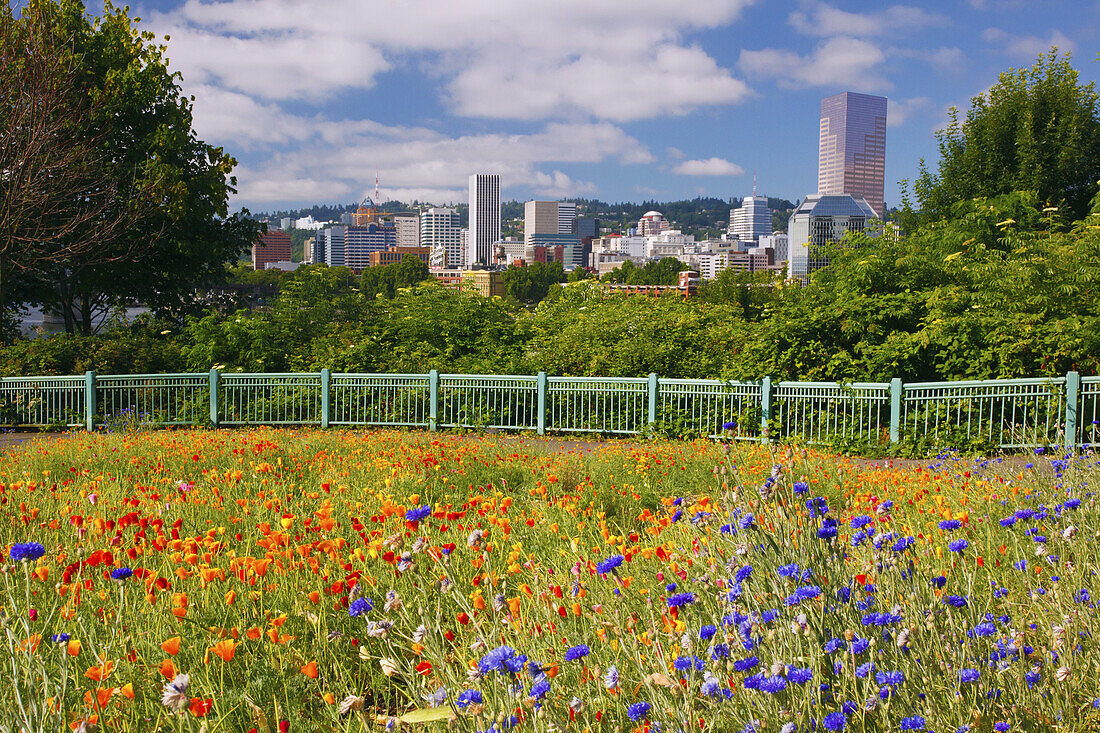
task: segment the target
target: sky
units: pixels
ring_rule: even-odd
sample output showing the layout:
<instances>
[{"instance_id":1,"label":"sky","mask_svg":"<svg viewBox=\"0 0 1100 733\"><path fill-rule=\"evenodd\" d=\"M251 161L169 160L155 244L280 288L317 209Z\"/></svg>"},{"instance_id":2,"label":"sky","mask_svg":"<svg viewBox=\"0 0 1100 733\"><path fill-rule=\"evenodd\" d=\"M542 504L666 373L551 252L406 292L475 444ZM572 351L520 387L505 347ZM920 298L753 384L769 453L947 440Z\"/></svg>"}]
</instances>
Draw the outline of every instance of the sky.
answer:
<instances>
[{"instance_id":1,"label":"sky","mask_svg":"<svg viewBox=\"0 0 1100 733\"><path fill-rule=\"evenodd\" d=\"M140 0L130 5L142 28L169 37L167 55L187 94L194 95L194 126L201 139L223 147L238 159L238 191L232 205L257 212L359 200L373 193L376 174L383 201L465 202L470 173L499 173L503 199L588 197L612 201L673 200L698 196L739 197L752 193L754 175L759 193L795 201L816 190L819 105L823 97L847 90L878 94L889 98L886 175L886 204L898 204L900 180L916 176L920 159L937 160L935 130L944 124L950 105L967 108L971 97L989 88L1004 70L1029 66L1053 45L1070 52L1084 82L1100 79L1100 1L956 0L907 4L810 0Z\"/></svg>"}]
</instances>

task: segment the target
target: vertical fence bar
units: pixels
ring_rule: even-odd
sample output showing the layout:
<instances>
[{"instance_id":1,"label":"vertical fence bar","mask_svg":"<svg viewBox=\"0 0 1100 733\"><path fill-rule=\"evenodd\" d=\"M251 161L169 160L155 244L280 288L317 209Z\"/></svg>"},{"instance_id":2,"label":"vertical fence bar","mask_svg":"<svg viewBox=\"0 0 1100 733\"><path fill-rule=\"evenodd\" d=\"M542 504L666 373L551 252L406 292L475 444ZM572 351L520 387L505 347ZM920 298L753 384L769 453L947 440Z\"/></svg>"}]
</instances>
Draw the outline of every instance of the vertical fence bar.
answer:
<instances>
[{"instance_id":1,"label":"vertical fence bar","mask_svg":"<svg viewBox=\"0 0 1100 733\"><path fill-rule=\"evenodd\" d=\"M220 372L216 369L211 369L209 373L209 392L210 414L210 421L215 430L219 425L219 394Z\"/></svg>"},{"instance_id":2,"label":"vertical fence bar","mask_svg":"<svg viewBox=\"0 0 1100 733\"><path fill-rule=\"evenodd\" d=\"M321 404L320 424L321 428L328 428L330 423L330 397L331 371L324 367L320 372Z\"/></svg>"},{"instance_id":3,"label":"vertical fence bar","mask_svg":"<svg viewBox=\"0 0 1100 733\"><path fill-rule=\"evenodd\" d=\"M439 386L440 382L438 369L429 371L429 429L432 433L438 431Z\"/></svg>"},{"instance_id":4,"label":"vertical fence bar","mask_svg":"<svg viewBox=\"0 0 1100 733\"><path fill-rule=\"evenodd\" d=\"M657 413L659 390L659 383L657 374L650 372L648 386L648 425L652 430L657 421Z\"/></svg>"},{"instance_id":5,"label":"vertical fence bar","mask_svg":"<svg viewBox=\"0 0 1100 733\"><path fill-rule=\"evenodd\" d=\"M88 370L85 374L85 425L86 431L90 432L94 430L95 424L96 398L96 373Z\"/></svg>"},{"instance_id":6,"label":"vertical fence bar","mask_svg":"<svg viewBox=\"0 0 1100 733\"><path fill-rule=\"evenodd\" d=\"M548 380L547 373L540 371L537 376L538 395L537 433L544 436L546 428L546 410L547 388Z\"/></svg>"},{"instance_id":7,"label":"vertical fence bar","mask_svg":"<svg viewBox=\"0 0 1100 733\"><path fill-rule=\"evenodd\" d=\"M772 400L772 381L770 376L767 376L762 379L760 390L761 420L761 442L767 443L769 439L769 422L771 418Z\"/></svg>"},{"instance_id":8,"label":"vertical fence bar","mask_svg":"<svg viewBox=\"0 0 1100 733\"><path fill-rule=\"evenodd\" d=\"M1066 376L1065 428L1065 436L1064 443L1067 451L1073 451L1078 443L1077 437L1078 421L1078 411L1081 380L1079 372L1075 371L1069 371Z\"/></svg>"},{"instance_id":9,"label":"vertical fence bar","mask_svg":"<svg viewBox=\"0 0 1100 733\"><path fill-rule=\"evenodd\" d=\"M890 427L889 440L891 444L900 442L900 429L903 394L903 386L901 378L893 378L890 382Z\"/></svg>"}]
</instances>

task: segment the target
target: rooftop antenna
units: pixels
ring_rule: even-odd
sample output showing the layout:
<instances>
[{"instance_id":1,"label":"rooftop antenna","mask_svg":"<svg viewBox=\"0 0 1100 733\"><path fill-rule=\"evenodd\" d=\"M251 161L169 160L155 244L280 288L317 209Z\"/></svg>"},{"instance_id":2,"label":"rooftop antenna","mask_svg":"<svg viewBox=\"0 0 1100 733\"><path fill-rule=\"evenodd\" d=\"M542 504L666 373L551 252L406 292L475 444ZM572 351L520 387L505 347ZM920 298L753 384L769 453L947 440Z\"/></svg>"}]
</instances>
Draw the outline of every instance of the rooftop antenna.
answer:
<instances>
[{"instance_id":1,"label":"rooftop antenna","mask_svg":"<svg viewBox=\"0 0 1100 733\"><path fill-rule=\"evenodd\" d=\"M375 186L374 193L374 201L377 206L380 199L379 194L379 182L378 171L376 170Z\"/></svg>"},{"instance_id":2,"label":"rooftop antenna","mask_svg":"<svg viewBox=\"0 0 1100 733\"><path fill-rule=\"evenodd\" d=\"M758 194L757 193L756 175L754 171L753 184L753 195L754 197Z\"/></svg>"}]
</instances>

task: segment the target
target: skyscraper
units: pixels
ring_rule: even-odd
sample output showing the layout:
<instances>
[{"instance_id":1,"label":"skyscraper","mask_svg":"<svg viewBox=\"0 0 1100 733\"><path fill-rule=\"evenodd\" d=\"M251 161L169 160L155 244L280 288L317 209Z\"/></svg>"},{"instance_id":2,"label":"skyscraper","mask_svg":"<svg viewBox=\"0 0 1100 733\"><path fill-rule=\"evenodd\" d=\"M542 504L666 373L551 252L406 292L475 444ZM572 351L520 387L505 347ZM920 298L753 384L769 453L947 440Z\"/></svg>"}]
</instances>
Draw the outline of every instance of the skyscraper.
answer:
<instances>
[{"instance_id":1,"label":"skyscraper","mask_svg":"<svg viewBox=\"0 0 1100 733\"><path fill-rule=\"evenodd\" d=\"M811 273L830 264L826 249L827 244L841 241L848 232L863 232L868 221L877 216L865 199L850 194L838 195L816 195L807 196L794 211L788 223L789 236L788 243L789 254L788 267L788 278L806 283Z\"/></svg>"},{"instance_id":2,"label":"skyscraper","mask_svg":"<svg viewBox=\"0 0 1100 733\"><path fill-rule=\"evenodd\" d=\"M823 195L846 194L864 198L879 219L884 215L884 188L887 110L887 98L851 92L845 92L822 99L819 138L819 174L818 193Z\"/></svg>"},{"instance_id":3,"label":"skyscraper","mask_svg":"<svg viewBox=\"0 0 1100 733\"><path fill-rule=\"evenodd\" d=\"M446 208L430 208L420 213L420 246L429 248L431 252L431 266L437 268L459 268L464 261L461 234L458 215L454 209Z\"/></svg>"},{"instance_id":4,"label":"skyscraper","mask_svg":"<svg viewBox=\"0 0 1100 733\"><path fill-rule=\"evenodd\" d=\"M558 214L558 233L563 234L574 234L576 223L576 204L571 202L558 202L557 206Z\"/></svg>"},{"instance_id":5,"label":"skyscraper","mask_svg":"<svg viewBox=\"0 0 1100 733\"><path fill-rule=\"evenodd\" d=\"M488 266L494 262L493 244L501 238L501 218L500 179L498 174L476 174L469 177L469 239L466 254L466 266L470 267L478 263Z\"/></svg>"},{"instance_id":6,"label":"skyscraper","mask_svg":"<svg viewBox=\"0 0 1100 733\"><path fill-rule=\"evenodd\" d=\"M525 222L524 229L525 241L529 243L534 235L551 234L556 234L560 233L558 209L558 201L527 201L525 205Z\"/></svg>"},{"instance_id":7,"label":"skyscraper","mask_svg":"<svg viewBox=\"0 0 1100 733\"><path fill-rule=\"evenodd\" d=\"M763 196L757 196L755 187L752 195L743 199L741 207L731 210L729 233L735 235L743 242L756 241L763 235L770 235L772 231L772 218L767 197Z\"/></svg>"}]
</instances>

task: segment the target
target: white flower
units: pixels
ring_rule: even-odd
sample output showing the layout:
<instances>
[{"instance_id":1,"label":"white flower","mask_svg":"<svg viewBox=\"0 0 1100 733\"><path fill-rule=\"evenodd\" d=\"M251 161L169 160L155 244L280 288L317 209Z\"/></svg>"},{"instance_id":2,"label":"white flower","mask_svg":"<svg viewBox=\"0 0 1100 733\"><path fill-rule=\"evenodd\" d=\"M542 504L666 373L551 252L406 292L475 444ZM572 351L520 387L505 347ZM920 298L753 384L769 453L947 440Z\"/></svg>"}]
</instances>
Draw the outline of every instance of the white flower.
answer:
<instances>
[{"instance_id":1,"label":"white flower","mask_svg":"<svg viewBox=\"0 0 1100 733\"><path fill-rule=\"evenodd\" d=\"M383 611L387 613L394 610L400 610L403 604L399 594L393 590L387 591L386 600Z\"/></svg>"},{"instance_id":2,"label":"white flower","mask_svg":"<svg viewBox=\"0 0 1100 733\"><path fill-rule=\"evenodd\" d=\"M418 644L422 644L427 637L428 631L425 625L421 624L414 631L412 635L412 641Z\"/></svg>"},{"instance_id":3,"label":"white flower","mask_svg":"<svg viewBox=\"0 0 1100 733\"><path fill-rule=\"evenodd\" d=\"M1065 682L1070 676L1071 672L1068 667L1062 666L1055 671L1055 675L1056 679L1060 682Z\"/></svg>"},{"instance_id":4,"label":"white flower","mask_svg":"<svg viewBox=\"0 0 1100 733\"><path fill-rule=\"evenodd\" d=\"M189 685L189 676L186 674L178 674L172 681L165 685L162 695L162 704L173 712L180 713L189 705L189 699L187 693Z\"/></svg>"},{"instance_id":5,"label":"white flower","mask_svg":"<svg viewBox=\"0 0 1100 733\"><path fill-rule=\"evenodd\" d=\"M366 700L360 696L348 695L340 704L338 710L341 715L351 712L358 712L362 710Z\"/></svg>"},{"instance_id":6,"label":"white flower","mask_svg":"<svg viewBox=\"0 0 1100 733\"><path fill-rule=\"evenodd\" d=\"M1071 539L1075 535L1077 531L1076 527L1074 525L1070 525L1064 529L1062 533L1063 538L1067 540Z\"/></svg>"},{"instance_id":7,"label":"white flower","mask_svg":"<svg viewBox=\"0 0 1100 733\"><path fill-rule=\"evenodd\" d=\"M387 677L394 677L398 672L398 667L396 661L390 658L382 658L379 663L382 671Z\"/></svg>"}]
</instances>

